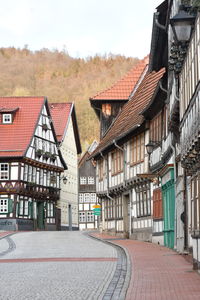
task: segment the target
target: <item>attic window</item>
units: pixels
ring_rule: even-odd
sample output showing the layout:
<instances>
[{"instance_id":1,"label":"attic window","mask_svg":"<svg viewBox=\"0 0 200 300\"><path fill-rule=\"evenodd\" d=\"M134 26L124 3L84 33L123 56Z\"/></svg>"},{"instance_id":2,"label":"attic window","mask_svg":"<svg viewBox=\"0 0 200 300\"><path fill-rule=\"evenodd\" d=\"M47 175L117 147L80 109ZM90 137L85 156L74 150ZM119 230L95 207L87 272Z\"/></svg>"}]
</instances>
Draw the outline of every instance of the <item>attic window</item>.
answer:
<instances>
[{"instance_id":1,"label":"attic window","mask_svg":"<svg viewBox=\"0 0 200 300\"><path fill-rule=\"evenodd\" d=\"M11 124L12 122L12 114L3 114L2 117L2 123L5 124Z\"/></svg>"},{"instance_id":2,"label":"attic window","mask_svg":"<svg viewBox=\"0 0 200 300\"><path fill-rule=\"evenodd\" d=\"M102 111L104 115L109 116L111 115L111 104L107 103L106 104L102 104Z\"/></svg>"}]
</instances>

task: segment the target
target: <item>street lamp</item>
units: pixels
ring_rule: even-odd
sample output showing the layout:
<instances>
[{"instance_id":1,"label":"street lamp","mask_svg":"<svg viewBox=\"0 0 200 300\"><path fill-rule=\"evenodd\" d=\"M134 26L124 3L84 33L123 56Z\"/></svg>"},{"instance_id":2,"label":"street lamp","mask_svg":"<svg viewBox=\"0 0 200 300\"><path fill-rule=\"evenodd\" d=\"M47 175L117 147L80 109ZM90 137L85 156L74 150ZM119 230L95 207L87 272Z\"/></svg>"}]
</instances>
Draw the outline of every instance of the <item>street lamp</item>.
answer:
<instances>
[{"instance_id":1,"label":"street lamp","mask_svg":"<svg viewBox=\"0 0 200 300\"><path fill-rule=\"evenodd\" d=\"M146 144L146 149L149 156L151 155L155 146L156 145L152 142L148 142L150 143Z\"/></svg>"},{"instance_id":2,"label":"street lamp","mask_svg":"<svg viewBox=\"0 0 200 300\"><path fill-rule=\"evenodd\" d=\"M64 184L66 184L68 180L67 178L68 177L63 175L60 179L61 180L62 179Z\"/></svg>"},{"instance_id":3,"label":"street lamp","mask_svg":"<svg viewBox=\"0 0 200 300\"><path fill-rule=\"evenodd\" d=\"M189 14L185 11L184 10L180 10L174 17L170 19L170 23L173 31L176 42L188 42L190 39L192 31L192 26L193 28L195 18L194 16Z\"/></svg>"}]
</instances>

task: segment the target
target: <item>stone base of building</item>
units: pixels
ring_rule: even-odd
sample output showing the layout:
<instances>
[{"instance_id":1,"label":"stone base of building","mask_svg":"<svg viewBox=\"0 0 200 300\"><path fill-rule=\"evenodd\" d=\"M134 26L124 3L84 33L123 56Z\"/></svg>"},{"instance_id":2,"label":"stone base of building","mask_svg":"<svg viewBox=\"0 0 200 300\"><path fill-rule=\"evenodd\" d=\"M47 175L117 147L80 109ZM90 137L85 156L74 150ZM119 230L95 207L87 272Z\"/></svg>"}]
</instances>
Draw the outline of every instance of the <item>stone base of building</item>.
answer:
<instances>
[{"instance_id":1,"label":"stone base of building","mask_svg":"<svg viewBox=\"0 0 200 300\"><path fill-rule=\"evenodd\" d=\"M34 225L33 220L27 219L19 219L7 218L3 218L1 219L0 220L0 230L11 231L30 231L34 230Z\"/></svg>"},{"instance_id":2,"label":"stone base of building","mask_svg":"<svg viewBox=\"0 0 200 300\"><path fill-rule=\"evenodd\" d=\"M49 231L56 231L57 230L56 225L57 224L47 224L46 226L46 230Z\"/></svg>"},{"instance_id":3,"label":"stone base of building","mask_svg":"<svg viewBox=\"0 0 200 300\"><path fill-rule=\"evenodd\" d=\"M138 240L148 242L152 242L152 228L147 228L138 230L133 229L133 231L130 236L130 239Z\"/></svg>"},{"instance_id":4,"label":"stone base of building","mask_svg":"<svg viewBox=\"0 0 200 300\"><path fill-rule=\"evenodd\" d=\"M164 243L164 237L163 232L158 232L160 233L153 233L152 236L152 243L159 244L157 245L162 245L163 247Z\"/></svg>"},{"instance_id":5,"label":"stone base of building","mask_svg":"<svg viewBox=\"0 0 200 300\"><path fill-rule=\"evenodd\" d=\"M70 231L70 229L68 225L61 225L61 231ZM71 229L71 231L78 231L79 229L79 227L77 226L72 226Z\"/></svg>"}]
</instances>

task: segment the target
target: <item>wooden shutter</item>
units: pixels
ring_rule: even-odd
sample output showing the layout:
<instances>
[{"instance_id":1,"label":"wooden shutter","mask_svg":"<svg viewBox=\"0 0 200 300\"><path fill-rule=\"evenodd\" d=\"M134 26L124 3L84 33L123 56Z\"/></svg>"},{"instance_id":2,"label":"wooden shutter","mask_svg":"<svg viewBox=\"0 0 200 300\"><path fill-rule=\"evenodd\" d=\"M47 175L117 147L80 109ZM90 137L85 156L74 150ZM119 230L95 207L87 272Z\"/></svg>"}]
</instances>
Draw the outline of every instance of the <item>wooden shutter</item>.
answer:
<instances>
[{"instance_id":1,"label":"wooden shutter","mask_svg":"<svg viewBox=\"0 0 200 300\"><path fill-rule=\"evenodd\" d=\"M8 213L12 213L13 207L13 203L12 199L8 199Z\"/></svg>"}]
</instances>

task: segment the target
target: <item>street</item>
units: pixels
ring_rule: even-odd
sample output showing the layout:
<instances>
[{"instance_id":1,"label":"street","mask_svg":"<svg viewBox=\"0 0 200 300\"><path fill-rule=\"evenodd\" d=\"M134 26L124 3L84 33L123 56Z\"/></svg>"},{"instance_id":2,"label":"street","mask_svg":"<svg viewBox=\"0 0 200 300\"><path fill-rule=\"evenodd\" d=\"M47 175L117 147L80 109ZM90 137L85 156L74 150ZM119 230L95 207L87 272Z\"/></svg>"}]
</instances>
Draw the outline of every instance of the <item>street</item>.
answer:
<instances>
[{"instance_id":1,"label":"street","mask_svg":"<svg viewBox=\"0 0 200 300\"><path fill-rule=\"evenodd\" d=\"M0 239L0 299L4 300L21 299L19 300L38 299L68 299L72 300L97 299L111 299L114 290L117 290L116 285L110 284L113 278L116 278L116 271L118 251L112 246L91 238L80 232L75 232L64 231L60 232L22 232Z\"/></svg>"}]
</instances>

